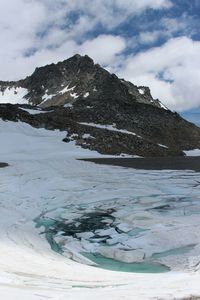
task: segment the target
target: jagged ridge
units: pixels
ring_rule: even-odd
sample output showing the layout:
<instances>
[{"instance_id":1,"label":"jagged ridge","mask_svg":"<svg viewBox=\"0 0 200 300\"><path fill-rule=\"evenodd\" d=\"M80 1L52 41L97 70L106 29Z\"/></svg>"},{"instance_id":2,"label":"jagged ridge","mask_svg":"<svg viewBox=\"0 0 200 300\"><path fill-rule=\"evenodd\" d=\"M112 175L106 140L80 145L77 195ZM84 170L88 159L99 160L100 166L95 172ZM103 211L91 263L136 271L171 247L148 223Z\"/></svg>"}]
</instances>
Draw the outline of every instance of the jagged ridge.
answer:
<instances>
[{"instance_id":1,"label":"jagged ridge","mask_svg":"<svg viewBox=\"0 0 200 300\"><path fill-rule=\"evenodd\" d=\"M159 101L152 98L149 88L145 87L138 87L131 83L124 80L120 80L116 75L110 73L98 65L94 63L90 57L86 56L75 55L69 59L55 64L51 64L43 67L37 68L32 75L23 80L15 82L0 82L0 88L2 93L5 93L5 89L14 88L14 89L21 88L26 89L27 93L22 97L30 104L45 107L57 105L65 105L70 103L74 103L78 100L82 99L91 98L93 102L101 100L111 100L128 103L134 101L148 104L162 108L162 106Z\"/></svg>"}]
</instances>

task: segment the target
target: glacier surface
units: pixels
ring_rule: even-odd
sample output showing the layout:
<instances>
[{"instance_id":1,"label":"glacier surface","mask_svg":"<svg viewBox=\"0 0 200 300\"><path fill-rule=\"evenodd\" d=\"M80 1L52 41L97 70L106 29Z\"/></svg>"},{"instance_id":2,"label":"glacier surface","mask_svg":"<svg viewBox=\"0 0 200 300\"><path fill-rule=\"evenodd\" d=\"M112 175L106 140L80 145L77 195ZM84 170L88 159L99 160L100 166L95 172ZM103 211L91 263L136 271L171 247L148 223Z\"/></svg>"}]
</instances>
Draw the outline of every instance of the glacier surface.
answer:
<instances>
[{"instance_id":1,"label":"glacier surface","mask_svg":"<svg viewBox=\"0 0 200 300\"><path fill-rule=\"evenodd\" d=\"M100 157L98 153L93 152L79 148L72 142L67 144L62 142L67 132L52 131L37 129L20 122L6 122L0 121L0 161L9 163L9 167L0 169L0 209L1 213L0 224L0 298L8 300L20 299L25 300L53 299L57 300L72 299L116 299L171 299L200 294L199 280L200 240L199 202L200 198L199 190L200 174L190 171L147 171L100 165L76 160L77 158ZM101 245L99 241L90 243L95 234L90 231L86 233L82 232L76 240L72 237L64 236L62 231L55 236L56 241L60 244L62 249L66 249L66 256L52 250L43 232L45 228L36 228L35 219L45 217L55 220L64 220L69 222L79 217L83 207L87 211L91 213L98 209L109 210L119 231L115 233L110 225L105 233L103 228L97 229L97 233L102 237L106 235L110 236L106 247ZM87 265L87 256L84 262L80 251L83 247L90 254L98 250L108 257L116 256L118 260L130 261L146 259L152 261L158 262L170 267L171 271L162 274L144 273L116 272ZM126 257L126 252L129 248L131 252ZM109 218L105 222L112 224ZM78 259L83 262L78 264Z\"/></svg>"}]
</instances>

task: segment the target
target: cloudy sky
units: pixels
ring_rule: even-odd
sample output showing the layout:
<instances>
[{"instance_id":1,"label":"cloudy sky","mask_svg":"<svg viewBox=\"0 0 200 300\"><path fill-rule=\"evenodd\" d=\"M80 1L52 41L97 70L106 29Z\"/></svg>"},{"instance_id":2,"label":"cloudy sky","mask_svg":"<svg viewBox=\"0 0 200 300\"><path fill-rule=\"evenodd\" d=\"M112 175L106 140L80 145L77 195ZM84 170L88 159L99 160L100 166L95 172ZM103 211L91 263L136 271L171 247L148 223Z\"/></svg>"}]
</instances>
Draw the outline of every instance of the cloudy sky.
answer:
<instances>
[{"instance_id":1,"label":"cloudy sky","mask_svg":"<svg viewBox=\"0 0 200 300\"><path fill-rule=\"evenodd\" d=\"M194 112L200 104L200 0L52 0L0 0L0 35L1 39L0 54L0 80L16 80L31 74L37 66L41 66L49 63L63 60L77 53L90 55L97 62L112 72L138 85L146 85L151 88L153 96L159 99L172 110L183 111L192 109Z\"/></svg>"}]
</instances>

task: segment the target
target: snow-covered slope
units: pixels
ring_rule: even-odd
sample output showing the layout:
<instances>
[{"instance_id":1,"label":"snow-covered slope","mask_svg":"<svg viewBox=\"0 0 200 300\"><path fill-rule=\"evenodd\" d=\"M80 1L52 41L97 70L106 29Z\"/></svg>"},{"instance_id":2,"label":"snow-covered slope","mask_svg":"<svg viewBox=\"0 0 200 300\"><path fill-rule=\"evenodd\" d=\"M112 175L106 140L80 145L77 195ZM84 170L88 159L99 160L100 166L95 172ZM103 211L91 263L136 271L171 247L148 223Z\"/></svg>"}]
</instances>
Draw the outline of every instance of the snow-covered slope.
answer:
<instances>
[{"instance_id":1,"label":"snow-covered slope","mask_svg":"<svg viewBox=\"0 0 200 300\"><path fill-rule=\"evenodd\" d=\"M188 205L184 214L182 209L179 216L165 214L163 218L158 218L158 213L149 214L150 219L146 218L146 226L150 226L150 235L145 235L144 242L153 250L153 244L161 240L165 247L173 236L173 230L179 230L179 236L183 236L182 242L197 244L192 256L186 256L184 261L187 266L198 271L198 258L199 241L194 233L198 233L199 217L195 213L197 209L199 194L194 185L200 178L200 174L191 172L177 172L173 171L153 172L146 172L116 167L102 166L75 160L81 157L98 157L96 153L76 147L73 142L67 144L60 141L67 133L33 128L26 124L20 122L16 123L0 121L0 160L9 163L9 167L0 169L0 209L1 213L0 224L0 299L13 300L37 300L41 299L66 300L92 299L119 300L125 298L129 300L138 299L168 299L200 294L200 274L182 270L159 274L143 274L114 272L79 264L59 254L52 251L43 234L39 234L39 230L35 228L34 219L47 213L51 213L54 218L67 213L66 207L77 208L81 205L85 205L91 208L98 207L109 202L116 206L119 218L124 218L124 222L128 222L128 213L130 227L134 224L133 217L137 210L137 223L145 220L144 211L145 203L150 206L165 199L174 199L174 206L182 198L193 205L194 211ZM118 210L118 203L129 203L123 210ZM167 231L166 240L161 235ZM178 265L179 261L175 258L174 265ZM172 244L178 240L173 238ZM153 241L148 239L153 237Z\"/></svg>"},{"instance_id":2,"label":"snow-covered slope","mask_svg":"<svg viewBox=\"0 0 200 300\"><path fill-rule=\"evenodd\" d=\"M36 68L33 74L21 80L8 82L0 80L0 117L6 120L20 120L33 126L51 129L67 129L69 134L66 138L66 142L72 139L76 139L76 143L84 148L95 150L105 154L119 155L123 153L130 155L147 156L179 156L184 155L183 150L200 149L200 129L194 125L181 118L178 114L167 109L159 100L152 97L150 89L144 86L137 86L110 73L87 56L74 55L73 57L58 63ZM31 106L42 108L46 111L51 108L51 114L38 114L39 110L33 109L29 116L24 114L24 108L28 114ZM81 138L89 135L95 138ZM22 109L16 109L22 104ZM90 126L80 124L89 124Z\"/></svg>"},{"instance_id":3,"label":"snow-covered slope","mask_svg":"<svg viewBox=\"0 0 200 300\"><path fill-rule=\"evenodd\" d=\"M20 87L16 87L12 86L14 87L8 87L4 90L2 92L0 89L0 103L4 103L19 104L24 104L28 103L27 99L24 98L25 96L28 92L28 90L24 88Z\"/></svg>"}]
</instances>

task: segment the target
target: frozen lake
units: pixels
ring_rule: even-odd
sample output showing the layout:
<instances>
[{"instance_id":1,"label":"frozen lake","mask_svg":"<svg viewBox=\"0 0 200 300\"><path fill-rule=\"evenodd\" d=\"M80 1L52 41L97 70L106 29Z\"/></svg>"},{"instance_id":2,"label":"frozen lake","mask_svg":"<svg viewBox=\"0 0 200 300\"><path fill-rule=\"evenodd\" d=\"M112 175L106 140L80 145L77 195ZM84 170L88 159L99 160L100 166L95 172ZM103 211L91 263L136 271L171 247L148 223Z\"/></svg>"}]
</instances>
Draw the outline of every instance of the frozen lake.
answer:
<instances>
[{"instance_id":1,"label":"frozen lake","mask_svg":"<svg viewBox=\"0 0 200 300\"><path fill-rule=\"evenodd\" d=\"M100 165L78 160L75 158L99 157L98 153L92 153L76 147L73 143L68 144L60 142L66 133L35 129L23 123L0 122L0 137L1 141L0 156L2 162L7 162L10 166L0 169L0 208L1 212L0 227L1 235L0 246L0 298L12 300L16 298L34 300L44 298L59 300L70 299L122 299L125 295L127 299L170 299L200 294L199 282L200 242L199 199L200 173L189 171L147 171Z\"/></svg>"},{"instance_id":2,"label":"frozen lake","mask_svg":"<svg viewBox=\"0 0 200 300\"><path fill-rule=\"evenodd\" d=\"M84 199L86 194L92 190L82 189L83 199L75 204L65 205L46 212L36 219L37 227L42 227L42 233L47 237L53 249L79 262L87 263L80 254L82 252L87 253L86 258L91 257L101 268L101 259L113 259L119 263L119 271L123 263L138 264L135 272L140 272L141 265L141 272L145 272L144 265L147 264L147 272L155 271L154 265L161 266L160 273L167 267L173 270L191 270L198 262L199 240L200 242L199 217L200 210L199 203L199 188L200 174L192 172L162 171L140 171L120 168L116 168L118 174L112 175L113 181L103 179L105 175L97 180L93 179L92 194L101 194L100 200L90 196L90 201ZM113 268L117 271L117 262ZM128 270L135 270L131 266ZM105 268L105 260L102 267ZM104 169L109 167L100 167ZM115 196L117 191L119 195ZM195 263L194 256L197 260ZM155 269L159 272L159 268Z\"/></svg>"}]
</instances>

